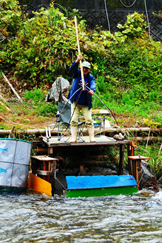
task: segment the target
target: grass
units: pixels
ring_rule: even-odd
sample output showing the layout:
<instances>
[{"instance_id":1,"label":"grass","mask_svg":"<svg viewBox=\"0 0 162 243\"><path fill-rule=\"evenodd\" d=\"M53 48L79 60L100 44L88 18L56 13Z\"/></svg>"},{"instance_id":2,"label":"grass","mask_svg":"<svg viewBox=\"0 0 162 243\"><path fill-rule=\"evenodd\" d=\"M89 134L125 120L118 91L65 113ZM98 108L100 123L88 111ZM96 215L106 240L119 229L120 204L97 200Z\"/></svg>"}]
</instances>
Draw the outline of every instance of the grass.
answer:
<instances>
[{"instance_id":1,"label":"grass","mask_svg":"<svg viewBox=\"0 0 162 243\"><path fill-rule=\"evenodd\" d=\"M55 116L57 109L57 105L54 103L45 103L45 98L47 91L34 89L33 91L26 91L21 97L24 103L19 103L11 93L9 97L4 97L11 102L7 103L11 110L7 110L4 105L0 105L0 129L5 130L11 130L14 125L16 130L37 129L44 129L49 125L55 123ZM143 103L137 106L130 104L120 104L116 101L112 99L112 102L107 102L106 104L108 108L110 107L111 111L117 122L120 127L145 127L143 126L161 127L162 117L161 118L162 111L160 105L156 105L152 103ZM135 144L135 155L140 154L150 158L148 162L153 167L156 172L158 179L162 174L162 149L160 149L160 142L149 144L147 147L145 142ZM97 98L93 98L93 108L98 108L106 109ZM114 124L115 126L115 121L109 116L105 117L109 120L111 125ZM128 135L128 139L134 136L134 134L130 132ZM144 136L148 136L148 134L144 134ZM12 109L14 112L13 114Z\"/></svg>"},{"instance_id":2,"label":"grass","mask_svg":"<svg viewBox=\"0 0 162 243\"><path fill-rule=\"evenodd\" d=\"M15 98L13 94L4 94L3 97L8 100L7 104L11 110L7 110L5 105L0 105L0 109L1 117L0 124L3 129L9 130L13 125L24 128L31 128L40 127L45 128L51 120L53 124L57 110L57 104L53 102L49 103L45 103L45 98L48 92L47 90L39 89L34 88L33 90L29 91L25 90L25 91L21 96L23 103L18 102ZM116 120L120 127L136 127L143 126L154 127L154 128L162 126L162 108L160 105L153 102L144 102L138 105L131 102L126 102L125 104L114 99L110 101L105 101L106 94L98 94L99 99L94 96L93 99L93 108L100 109L98 108L106 109L102 102L104 101L105 105L111 112L112 116L107 117L111 124L115 126L115 120ZM113 116L116 119L112 119Z\"/></svg>"},{"instance_id":3,"label":"grass","mask_svg":"<svg viewBox=\"0 0 162 243\"><path fill-rule=\"evenodd\" d=\"M0 125L1 129L10 130L14 125L16 130L18 129L22 130L25 129L44 128L51 122L53 122L57 108L55 104L46 104L43 100L36 103L35 102L34 100L30 101L26 100L24 96L23 99L23 103L21 103L13 98L10 99L10 102L8 102L9 108L10 106L10 111L5 108L5 106L3 106L3 112L1 112L0 119Z\"/></svg>"}]
</instances>

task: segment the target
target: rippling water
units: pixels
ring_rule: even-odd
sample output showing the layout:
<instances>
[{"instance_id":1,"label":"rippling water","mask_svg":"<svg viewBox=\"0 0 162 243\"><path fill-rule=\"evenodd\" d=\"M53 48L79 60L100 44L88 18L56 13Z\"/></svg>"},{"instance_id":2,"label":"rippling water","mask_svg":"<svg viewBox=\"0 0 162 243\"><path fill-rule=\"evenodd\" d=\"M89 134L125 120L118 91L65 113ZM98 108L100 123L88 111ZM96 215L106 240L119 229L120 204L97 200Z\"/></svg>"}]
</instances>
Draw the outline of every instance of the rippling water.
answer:
<instances>
[{"instance_id":1,"label":"rippling water","mask_svg":"<svg viewBox=\"0 0 162 243\"><path fill-rule=\"evenodd\" d=\"M66 199L60 196L55 196L51 198L43 195L39 195L28 192L21 195L0 195L0 242L78 242L144 242L151 243L162 242L162 192L154 194L150 194L147 196L140 193L126 196L124 195L95 198Z\"/></svg>"}]
</instances>

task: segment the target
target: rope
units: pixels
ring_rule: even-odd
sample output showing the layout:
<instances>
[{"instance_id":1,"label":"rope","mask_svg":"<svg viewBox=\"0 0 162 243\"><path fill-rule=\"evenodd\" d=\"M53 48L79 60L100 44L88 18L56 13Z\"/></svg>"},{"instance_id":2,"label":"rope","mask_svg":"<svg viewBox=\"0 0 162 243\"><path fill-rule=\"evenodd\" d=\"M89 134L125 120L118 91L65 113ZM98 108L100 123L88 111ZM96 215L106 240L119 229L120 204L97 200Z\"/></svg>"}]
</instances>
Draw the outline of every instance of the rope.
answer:
<instances>
[{"instance_id":1,"label":"rope","mask_svg":"<svg viewBox=\"0 0 162 243\"><path fill-rule=\"evenodd\" d=\"M77 91L81 89L82 89L77 99L75 107L71 116L71 118L69 122L70 123L76 109L77 105L78 102L80 97L83 90L81 86ZM71 95L70 100L72 97ZM75 91L74 95L76 93Z\"/></svg>"},{"instance_id":2,"label":"rope","mask_svg":"<svg viewBox=\"0 0 162 243\"><path fill-rule=\"evenodd\" d=\"M60 112L62 115L62 113L64 110L69 101L68 99ZM77 92L81 89L83 88L81 86L79 89L74 92L74 94L69 98L71 99L75 94ZM53 126L52 131L53 131L57 124L57 123ZM72 118L73 114L72 115L69 122L69 124ZM67 132L66 130L65 135ZM74 111L75 111L75 110L74 109Z\"/></svg>"},{"instance_id":3,"label":"rope","mask_svg":"<svg viewBox=\"0 0 162 243\"><path fill-rule=\"evenodd\" d=\"M77 99L75 107L70 119L69 124L70 124L72 118L76 109L77 104L83 90L80 89L82 89L82 87L81 87L77 89L69 99L69 100L68 99L67 101L60 112L62 115L62 111L63 112L65 108L68 103L68 102L79 90L81 90L80 94L79 95Z\"/></svg>"},{"instance_id":4,"label":"rope","mask_svg":"<svg viewBox=\"0 0 162 243\"><path fill-rule=\"evenodd\" d=\"M111 109L107 107L103 101L97 96L98 95L94 93L93 95L100 100L101 104L102 103L106 109L107 110L109 111L112 118L116 123L118 126L118 124L115 118L112 113ZM76 103L73 113L71 116L71 118L69 122L70 123L75 111L78 101L82 92L83 91L81 91L77 100ZM75 91L75 93L68 99L70 100L78 91L82 89L82 87L79 88L79 89ZM68 102L66 103L65 104L63 108L62 107L61 113L62 113L66 106ZM90 91L90 89L86 84L86 89Z\"/></svg>"},{"instance_id":5,"label":"rope","mask_svg":"<svg viewBox=\"0 0 162 243\"><path fill-rule=\"evenodd\" d=\"M105 6L106 15L108 24L108 28L111 33L110 27L110 24L108 14L106 2L106 0L104 0Z\"/></svg>"},{"instance_id":6,"label":"rope","mask_svg":"<svg viewBox=\"0 0 162 243\"><path fill-rule=\"evenodd\" d=\"M79 89L75 91L71 97L70 97L68 101L67 99L67 101L62 109L60 113L62 113L64 110L70 99L81 89L83 88L81 86Z\"/></svg>"},{"instance_id":7,"label":"rope","mask_svg":"<svg viewBox=\"0 0 162 243\"><path fill-rule=\"evenodd\" d=\"M142 169L142 172L141 177L139 181L139 186L141 182L144 174Z\"/></svg>"},{"instance_id":8,"label":"rope","mask_svg":"<svg viewBox=\"0 0 162 243\"><path fill-rule=\"evenodd\" d=\"M147 8L146 0L144 0L145 8L146 16L148 25L148 29L149 39L151 39L151 38L150 31L151 33L150 28L149 20Z\"/></svg>"},{"instance_id":9,"label":"rope","mask_svg":"<svg viewBox=\"0 0 162 243\"><path fill-rule=\"evenodd\" d=\"M65 187L56 176L55 178L65 191L67 191L67 189Z\"/></svg>"},{"instance_id":10,"label":"rope","mask_svg":"<svg viewBox=\"0 0 162 243\"><path fill-rule=\"evenodd\" d=\"M54 5L58 5L61 9L62 7L62 9L66 14L67 16L67 12L66 8L65 8L59 4L58 3L54 3Z\"/></svg>"},{"instance_id":11,"label":"rope","mask_svg":"<svg viewBox=\"0 0 162 243\"><path fill-rule=\"evenodd\" d=\"M110 113L111 117L113 118L117 125L118 125L118 124L114 116L113 115L111 110L109 110L111 109L107 107L104 103L97 95L97 94L94 93L93 95L97 96L95 97L99 99L104 106ZM88 88L87 86L86 88L90 90L89 86Z\"/></svg>"},{"instance_id":12,"label":"rope","mask_svg":"<svg viewBox=\"0 0 162 243\"><path fill-rule=\"evenodd\" d=\"M120 0L121 3L124 7L129 8L131 7L135 4L136 0L134 0L134 2L130 5L128 6L123 3L122 0Z\"/></svg>"}]
</instances>

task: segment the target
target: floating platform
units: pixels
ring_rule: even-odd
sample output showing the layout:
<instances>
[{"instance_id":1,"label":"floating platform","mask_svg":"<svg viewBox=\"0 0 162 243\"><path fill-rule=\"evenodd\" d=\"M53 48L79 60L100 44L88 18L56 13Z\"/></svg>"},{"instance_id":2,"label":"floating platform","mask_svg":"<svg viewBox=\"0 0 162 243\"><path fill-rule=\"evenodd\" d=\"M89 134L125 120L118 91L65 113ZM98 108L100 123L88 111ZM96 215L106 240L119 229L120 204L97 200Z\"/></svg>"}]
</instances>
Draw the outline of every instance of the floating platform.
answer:
<instances>
[{"instance_id":1,"label":"floating platform","mask_svg":"<svg viewBox=\"0 0 162 243\"><path fill-rule=\"evenodd\" d=\"M42 141L48 151L47 152L48 156L51 157L55 157L55 152L57 148L61 149L62 151L65 149L70 149L71 152L75 152L76 148L83 152L82 153L90 148L95 150L97 146L98 147L117 146L119 147L119 169L118 174L121 175L123 174L124 160L124 155L126 146L127 148L127 153L128 155L132 155L132 146L130 141L128 140L117 140L113 138L103 135L98 135L100 136L95 136L95 138L96 142L90 142L89 137L90 136L83 136L80 141L79 139L76 143L70 143L68 139L68 136L66 136L60 140L59 141L57 136L53 136L50 138L42 137ZM84 142L81 141L83 140Z\"/></svg>"},{"instance_id":2,"label":"floating platform","mask_svg":"<svg viewBox=\"0 0 162 243\"><path fill-rule=\"evenodd\" d=\"M113 138L104 135L96 136L95 137L96 142L91 143L88 136L83 136L75 143L69 143L69 136L65 136L60 140L57 136L49 137L41 137L41 141L39 151L47 153L46 155L31 156L32 162L32 174L30 179L29 188L41 193L45 193L48 195L53 195L61 190L62 194L66 194L67 198L80 197L95 197L113 195L126 194L130 194L138 192L138 185L136 181L136 176L130 175L123 175L124 159L125 150L127 147L127 156L132 155L133 148L132 146L132 142L128 140L117 140ZM89 161L84 162L84 158L86 155L86 151L96 151L100 151L100 147L106 147L109 146L119 146L119 164L118 168L117 175L88 175L84 174L84 167L88 165ZM79 175L77 176L72 173L67 175L60 171L57 177L57 169L63 161L62 156L66 156L67 157L76 152L79 157L79 164L77 160L74 166L78 167ZM48 186L46 183L40 183L39 178L48 182ZM58 154L62 154L61 155L60 159ZM73 164L69 165L73 167ZM57 160L59 161L52 161Z\"/></svg>"},{"instance_id":3,"label":"floating platform","mask_svg":"<svg viewBox=\"0 0 162 243\"><path fill-rule=\"evenodd\" d=\"M138 187L136 181L133 176L129 175L119 175L121 176L113 175L110 175L106 176L66 176L67 188L67 198L78 197L93 197L113 195L126 194L130 194L135 193L138 191Z\"/></svg>"}]
</instances>

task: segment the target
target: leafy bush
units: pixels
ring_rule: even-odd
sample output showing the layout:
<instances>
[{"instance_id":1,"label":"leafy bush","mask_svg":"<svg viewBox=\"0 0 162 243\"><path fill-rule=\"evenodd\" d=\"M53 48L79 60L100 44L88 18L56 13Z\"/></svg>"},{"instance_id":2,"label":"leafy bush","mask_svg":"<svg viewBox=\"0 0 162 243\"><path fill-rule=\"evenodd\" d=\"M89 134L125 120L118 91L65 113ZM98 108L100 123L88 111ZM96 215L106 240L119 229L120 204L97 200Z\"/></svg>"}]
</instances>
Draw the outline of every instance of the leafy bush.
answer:
<instances>
[{"instance_id":1,"label":"leafy bush","mask_svg":"<svg viewBox=\"0 0 162 243\"><path fill-rule=\"evenodd\" d=\"M37 89L38 88L34 88L34 89L30 91L26 90L25 89L24 97L26 100L27 101L31 100L35 103L33 104L38 104L36 103L41 102L45 100L44 96L45 98L44 92L41 88Z\"/></svg>"},{"instance_id":2,"label":"leafy bush","mask_svg":"<svg viewBox=\"0 0 162 243\"><path fill-rule=\"evenodd\" d=\"M128 112L132 110L140 114L140 108L144 113L144 106L146 113L149 113L148 108L157 109L154 107L160 107L162 102L162 84L161 80L162 76L162 71L161 67L162 59L162 44L148 38L147 27L144 16L135 12L134 14L129 14L124 25L117 25L120 31L113 34L108 31L100 30L95 30L87 31L85 20L80 20L78 24L79 38L82 54L85 59L90 61L93 67L92 72L96 78L97 90L96 92L105 104L107 104L118 112ZM13 85L17 85L19 90L29 89L33 89L35 96L30 99L40 99L44 99L43 94L37 94L40 88L48 90L54 81L60 74L70 81L71 79L69 70L70 64L75 60L77 53L78 55L74 19L65 15L55 8L53 4L46 10L42 9L38 12L34 12L32 18L28 18L28 16L23 14L16 1L5 0L1 0L1 7L2 7L0 23L2 34L7 38L1 42L0 61L0 68L5 74L10 73ZM103 107L102 103L94 99L94 106ZM34 87L38 90L34 91ZM153 103L154 105L148 105Z\"/></svg>"},{"instance_id":3,"label":"leafy bush","mask_svg":"<svg viewBox=\"0 0 162 243\"><path fill-rule=\"evenodd\" d=\"M144 38L146 35L146 31L145 31L148 27L146 23L144 21L144 17L145 17L142 13L141 15L136 12L132 13L134 14L128 14L126 23L122 26L121 24L118 24L118 28L122 30L122 33L127 35L128 36L132 38L139 37L140 37Z\"/></svg>"},{"instance_id":4,"label":"leafy bush","mask_svg":"<svg viewBox=\"0 0 162 243\"><path fill-rule=\"evenodd\" d=\"M3 35L7 37L11 37L15 36L18 30L23 22L22 21L22 13L20 7L19 5L18 7L18 1L6 0L1 0L0 3L1 14L0 25L0 31Z\"/></svg>"},{"instance_id":5,"label":"leafy bush","mask_svg":"<svg viewBox=\"0 0 162 243\"><path fill-rule=\"evenodd\" d=\"M51 103L43 103L42 101L41 105L37 105L35 108L36 113L40 115L48 116L52 116L55 117L55 115L58 109L56 105L54 105Z\"/></svg>"},{"instance_id":6,"label":"leafy bush","mask_svg":"<svg viewBox=\"0 0 162 243\"><path fill-rule=\"evenodd\" d=\"M52 103L45 103L45 94L43 90L41 88L39 89L34 88L34 89L30 91L26 90L24 96L25 100L33 104L35 109L35 112L40 115L46 115L48 116L56 114L57 108L57 106Z\"/></svg>"}]
</instances>

